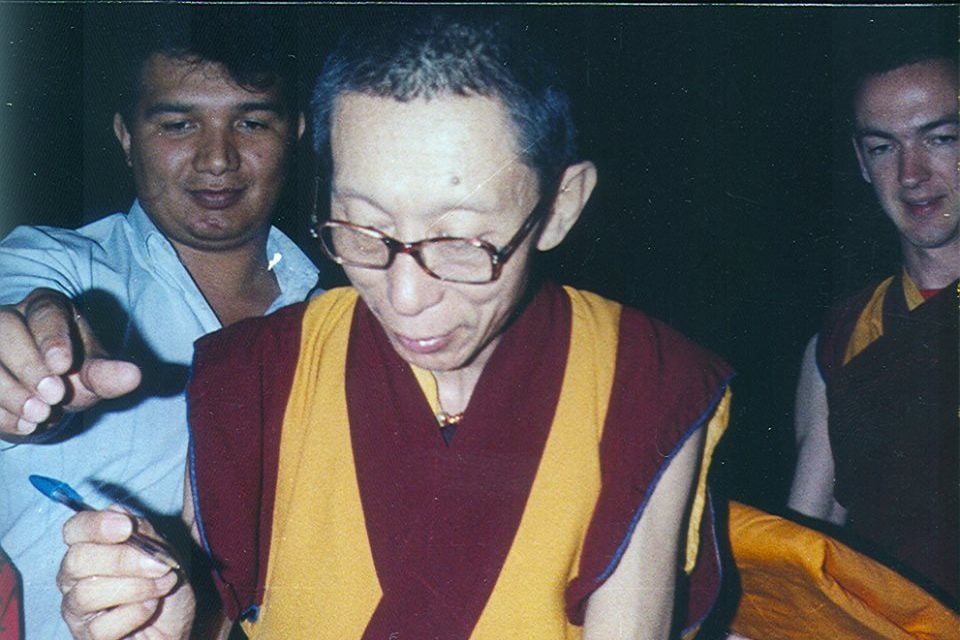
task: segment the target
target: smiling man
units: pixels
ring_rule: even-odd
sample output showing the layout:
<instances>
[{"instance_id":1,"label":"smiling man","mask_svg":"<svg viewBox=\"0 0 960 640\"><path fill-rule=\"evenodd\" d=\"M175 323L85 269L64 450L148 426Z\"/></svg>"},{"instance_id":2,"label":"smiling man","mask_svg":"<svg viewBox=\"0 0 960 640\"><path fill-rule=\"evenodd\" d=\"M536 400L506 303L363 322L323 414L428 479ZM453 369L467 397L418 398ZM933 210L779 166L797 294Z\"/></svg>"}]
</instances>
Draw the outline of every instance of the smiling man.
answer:
<instances>
[{"instance_id":1,"label":"smiling man","mask_svg":"<svg viewBox=\"0 0 960 640\"><path fill-rule=\"evenodd\" d=\"M577 156L568 99L527 31L487 20L418 13L371 33L351 34L329 58L313 95L314 140L330 189L330 217L315 224L323 250L345 269L351 285L258 321L244 322L199 343L189 391L192 437L190 521L213 560L226 614L256 638L668 638L701 621L714 602L719 574L704 483L709 453L726 424L729 370L721 361L642 313L589 293L535 279L532 266L538 253L557 247L577 220L596 183L596 167ZM104 515L87 513L67 524L72 545L63 579L76 586L75 598L94 616L107 604L131 607L166 595L154 582L165 570L139 571L124 561L123 545L89 547L81 542L118 542L97 529ZM189 616L189 602L175 593L151 625L168 629ZM97 573L115 572L131 582L87 581Z\"/></svg>"},{"instance_id":2,"label":"smiling man","mask_svg":"<svg viewBox=\"0 0 960 640\"><path fill-rule=\"evenodd\" d=\"M0 426L10 434L0 454L0 544L22 574L26 638L59 639L70 635L61 618L61 596L55 579L65 550L61 529L70 511L47 500L29 485L29 474L51 476L70 483L98 508L116 500L152 516L177 522L182 506L187 433L184 389L195 338L247 317L260 315L305 298L316 285L317 269L285 235L270 226L304 121L296 105L295 73L283 44L282 22L253 9L160 7L147 13L160 21L141 33L130 20L127 35L139 49L113 128L133 174L137 197L128 212L111 215L77 230L28 227L16 228L0 245L0 279L5 307L0 315ZM73 615L69 598L63 609L74 630L81 622ZM129 528L129 519L118 515L114 525ZM47 418L59 410L65 412L59 423Z\"/></svg>"},{"instance_id":3,"label":"smiling man","mask_svg":"<svg viewBox=\"0 0 960 640\"><path fill-rule=\"evenodd\" d=\"M871 184L883 210L899 234L903 266L901 273L861 292L835 309L805 352L798 389L796 414L798 462L789 505L801 513L842 525L881 558L956 608L960 588L958 442L958 278L960 274L960 178L958 174L958 75L955 37L949 50L904 56L869 70L855 86L853 146L864 179Z\"/></svg>"}]
</instances>

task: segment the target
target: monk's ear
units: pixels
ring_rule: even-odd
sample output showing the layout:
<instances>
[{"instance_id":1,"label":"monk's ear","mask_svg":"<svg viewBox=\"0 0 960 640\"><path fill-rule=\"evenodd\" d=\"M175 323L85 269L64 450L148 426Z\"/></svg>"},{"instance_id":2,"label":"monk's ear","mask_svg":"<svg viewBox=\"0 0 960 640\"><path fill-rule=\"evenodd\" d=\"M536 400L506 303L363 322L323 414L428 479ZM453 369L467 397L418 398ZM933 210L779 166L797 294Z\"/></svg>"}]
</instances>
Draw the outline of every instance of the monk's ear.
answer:
<instances>
[{"instance_id":1,"label":"monk's ear","mask_svg":"<svg viewBox=\"0 0 960 640\"><path fill-rule=\"evenodd\" d=\"M593 162L585 161L569 166L562 174L549 217L538 239L537 249L547 251L558 246L579 218L597 182L597 170Z\"/></svg>"}]
</instances>

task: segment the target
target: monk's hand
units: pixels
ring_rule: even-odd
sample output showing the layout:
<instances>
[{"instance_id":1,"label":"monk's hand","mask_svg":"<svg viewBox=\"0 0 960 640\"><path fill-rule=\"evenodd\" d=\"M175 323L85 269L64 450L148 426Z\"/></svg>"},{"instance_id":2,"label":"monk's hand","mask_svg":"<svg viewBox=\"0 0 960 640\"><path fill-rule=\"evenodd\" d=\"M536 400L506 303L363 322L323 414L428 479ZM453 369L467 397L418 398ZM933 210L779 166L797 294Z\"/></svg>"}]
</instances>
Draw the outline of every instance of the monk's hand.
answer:
<instances>
[{"instance_id":1,"label":"monk's hand","mask_svg":"<svg viewBox=\"0 0 960 640\"><path fill-rule=\"evenodd\" d=\"M131 637L143 640L181 640L189 638L195 614L195 599L192 589L177 571L130 545L123 543L135 531L154 538L154 531L146 521L136 519L121 510L79 512L65 523L62 533L69 548L62 561L56 581L63 595L61 612L74 637L80 640L110 640Z\"/></svg>"},{"instance_id":2,"label":"monk's hand","mask_svg":"<svg viewBox=\"0 0 960 640\"><path fill-rule=\"evenodd\" d=\"M85 319L64 294L48 289L36 289L18 304L0 306L0 436L11 440L34 433L40 424L50 424L60 412L82 411L105 399L119 397L135 389L141 381L140 369L131 363L109 358Z\"/></svg>"}]
</instances>

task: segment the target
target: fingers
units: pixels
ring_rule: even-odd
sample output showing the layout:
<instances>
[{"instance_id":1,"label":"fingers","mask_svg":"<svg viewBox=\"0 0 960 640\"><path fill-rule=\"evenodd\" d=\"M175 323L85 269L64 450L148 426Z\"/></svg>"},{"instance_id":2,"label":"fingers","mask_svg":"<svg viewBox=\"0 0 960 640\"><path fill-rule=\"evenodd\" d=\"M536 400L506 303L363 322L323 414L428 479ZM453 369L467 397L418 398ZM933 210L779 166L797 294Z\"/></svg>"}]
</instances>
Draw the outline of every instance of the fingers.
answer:
<instances>
[{"instance_id":1,"label":"fingers","mask_svg":"<svg viewBox=\"0 0 960 640\"><path fill-rule=\"evenodd\" d=\"M71 330L75 322L74 306L64 294L48 289L38 289L33 292L18 305L25 319L49 373L61 375L67 372L73 364L74 340Z\"/></svg>"},{"instance_id":2,"label":"fingers","mask_svg":"<svg viewBox=\"0 0 960 640\"><path fill-rule=\"evenodd\" d=\"M23 435L33 432L37 425L50 417L52 406L62 401L67 388L58 376L69 371L73 356L72 341L70 330L73 314L72 306L67 298L61 294L50 290L37 289L16 305L0 306L0 433Z\"/></svg>"},{"instance_id":3,"label":"fingers","mask_svg":"<svg viewBox=\"0 0 960 640\"><path fill-rule=\"evenodd\" d=\"M70 517L63 526L63 541L70 545L81 543L114 544L124 542L135 531L134 517L116 505L103 511L82 511ZM140 526L146 532L152 532L153 528L145 520Z\"/></svg>"},{"instance_id":4,"label":"fingers","mask_svg":"<svg viewBox=\"0 0 960 640\"><path fill-rule=\"evenodd\" d=\"M180 575L125 542L136 528L146 534L153 531L149 524L120 511L81 511L64 524L64 539L70 547L61 564L57 583L63 595L62 614L75 637L101 640L125 637L151 620L165 598L178 588Z\"/></svg>"},{"instance_id":5,"label":"fingers","mask_svg":"<svg viewBox=\"0 0 960 640\"><path fill-rule=\"evenodd\" d=\"M62 561L58 580L62 590L67 590L88 577L120 577L157 578L172 572L169 567L130 545L122 544L103 544L77 543L72 545Z\"/></svg>"},{"instance_id":6,"label":"fingers","mask_svg":"<svg viewBox=\"0 0 960 640\"><path fill-rule=\"evenodd\" d=\"M87 409L103 399L119 397L135 389L141 381L141 372L134 364L109 359L86 320L78 313L68 298L61 293L47 289L37 289L16 305L0 306L0 436L13 435L24 436L33 432L59 410L78 411Z\"/></svg>"},{"instance_id":7,"label":"fingers","mask_svg":"<svg viewBox=\"0 0 960 640\"><path fill-rule=\"evenodd\" d=\"M170 571L170 567L129 545L125 544L135 529L148 536L154 531L146 521L135 521L128 513L112 510L79 512L66 522L63 529L64 540L70 547L61 565L59 581L65 586L89 576L135 576L153 578L159 577Z\"/></svg>"},{"instance_id":8,"label":"fingers","mask_svg":"<svg viewBox=\"0 0 960 640\"><path fill-rule=\"evenodd\" d=\"M169 577L157 579L154 592L165 594L135 602L125 602L90 613L91 604L83 602L84 594L69 602L65 596L62 614L75 638L86 640L112 640L120 638L154 640L161 638L165 640L185 639L190 637L196 611L193 591L186 582L174 582L172 587L168 587ZM143 587L146 594L152 587L141 585L117 584L117 592L129 594ZM74 592L82 590L87 585L80 585Z\"/></svg>"},{"instance_id":9,"label":"fingers","mask_svg":"<svg viewBox=\"0 0 960 640\"><path fill-rule=\"evenodd\" d=\"M41 392L32 391L0 365L0 434L28 435L36 430L38 424L49 419L52 412L50 404L42 396L55 397L48 392L49 386L48 381L52 381L62 389L63 385L59 378L44 378L40 384Z\"/></svg>"},{"instance_id":10,"label":"fingers","mask_svg":"<svg viewBox=\"0 0 960 640\"><path fill-rule=\"evenodd\" d=\"M74 515L65 522L63 529L63 537L66 544L71 545L79 543L99 543L103 544L120 543L126 540L134 532L134 524L133 517L122 511L115 509L110 509L102 511L83 511Z\"/></svg>"},{"instance_id":11,"label":"fingers","mask_svg":"<svg viewBox=\"0 0 960 640\"><path fill-rule=\"evenodd\" d=\"M76 376L71 376L70 380L74 388L74 394L67 406L68 410L76 411L87 408L99 400L120 397L136 389L141 381L141 370L135 365L125 361L96 358L87 358Z\"/></svg>"},{"instance_id":12,"label":"fingers","mask_svg":"<svg viewBox=\"0 0 960 640\"><path fill-rule=\"evenodd\" d=\"M91 616L75 612L67 608L66 601L62 608L62 615L74 637L83 640L115 640L129 636L131 630L143 627L155 613L158 605L158 600L153 600L119 606L112 610Z\"/></svg>"},{"instance_id":13,"label":"fingers","mask_svg":"<svg viewBox=\"0 0 960 640\"><path fill-rule=\"evenodd\" d=\"M64 407L66 411L80 411L90 408L101 400L116 398L131 392L139 386L141 379L140 369L132 363L110 359L84 317L78 313L74 317L75 326L82 342L82 360L71 374L67 378L69 389L69 397Z\"/></svg>"},{"instance_id":14,"label":"fingers","mask_svg":"<svg viewBox=\"0 0 960 640\"><path fill-rule=\"evenodd\" d=\"M122 607L126 605L146 605L147 614L142 618L135 621L135 626L142 625L156 608L158 600L169 594L179 582L179 576L174 572L170 572L156 579L121 577L107 577L93 576L80 581L64 593L61 610L65 618L69 616L79 620L87 620L96 614L100 614L116 607ZM129 628L130 622L117 622Z\"/></svg>"},{"instance_id":15,"label":"fingers","mask_svg":"<svg viewBox=\"0 0 960 640\"><path fill-rule=\"evenodd\" d=\"M0 366L14 379L22 383L30 393L35 393L45 401L52 404L60 401L64 394L64 386L57 376L69 370L69 361L65 367L58 356L48 361L44 355L42 342L45 334L38 334L30 327L28 318L21 315L11 306L0 307ZM52 361L57 366L50 366ZM51 353L59 353L58 349Z\"/></svg>"}]
</instances>

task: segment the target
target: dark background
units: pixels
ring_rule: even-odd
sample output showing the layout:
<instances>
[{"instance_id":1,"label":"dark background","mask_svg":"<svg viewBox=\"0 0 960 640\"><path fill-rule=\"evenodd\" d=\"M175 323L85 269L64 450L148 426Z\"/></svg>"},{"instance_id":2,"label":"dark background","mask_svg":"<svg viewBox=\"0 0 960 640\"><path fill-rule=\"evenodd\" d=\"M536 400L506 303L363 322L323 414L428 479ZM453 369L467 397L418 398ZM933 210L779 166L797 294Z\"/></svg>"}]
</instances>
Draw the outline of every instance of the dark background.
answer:
<instances>
[{"instance_id":1,"label":"dark background","mask_svg":"<svg viewBox=\"0 0 960 640\"><path fill-rule=\"evenodd\" d=\"M791 422L793 391L803 348L830 302L897 268L896 237L859 175L835 93L851 41L957 22L957 8L947 6L910 8L722 6L504 6L498 10L521 15L561 56L581 127L581 149L599 166L600 184L582 219L565 246L549 256L549 265L559 279L645 309L722 355L737 369L734 422L719 454L715 480L732 495L775 511L784 505L793 463ZM125 22L139 12L163 10L163 6L116 4L0 4L0 236L19 223L76 226L129 206L133 187L111 129L115 74L111 59ZM270 10L291 12L300 26L299 58L304 87L309 85L332 39L355 20L388 20L405 7L276 5ZM278 224L319 259L306 234L306 214L296 200L309 191L310 155L307 145Z\"/></svg>"}]
</instances>

